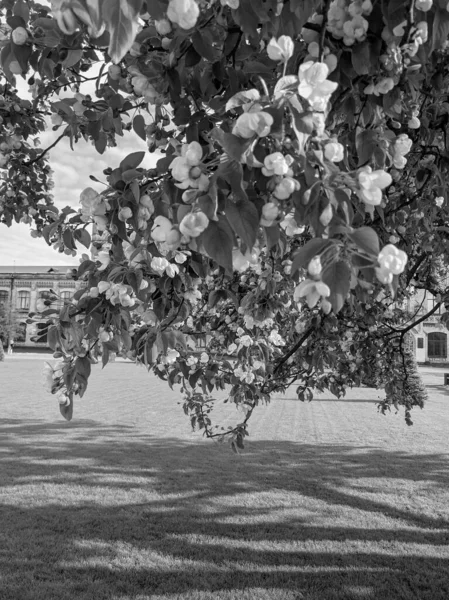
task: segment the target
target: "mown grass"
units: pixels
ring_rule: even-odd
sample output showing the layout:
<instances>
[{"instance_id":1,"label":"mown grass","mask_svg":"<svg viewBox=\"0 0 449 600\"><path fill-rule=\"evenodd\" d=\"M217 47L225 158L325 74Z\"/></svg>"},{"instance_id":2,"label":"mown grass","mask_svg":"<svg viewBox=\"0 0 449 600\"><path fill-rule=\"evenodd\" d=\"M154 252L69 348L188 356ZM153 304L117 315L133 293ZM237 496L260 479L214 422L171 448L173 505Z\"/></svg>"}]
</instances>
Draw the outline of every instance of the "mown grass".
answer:
<instances>
[{"instance_id":1,"label":"mown grass","mask_svg":"<svg viewBox=\"0 0 449 600\"><path fill-rule=\"evenodd\" d=\"M407 428L400 416L378 416L374 403L379 393L369 390L354 390L344 402L329 401L326 396L305 406L289 397L278 398L255 415L250 444L240 457L189 432L188 424L177 405L178 397L143 371L122 363L95 370L90 390L77 408L74 422L67 424L59 418L54 399L37 390L34 379L42 367L42 361L16 361L0 364L0 600L232 600L339 600L392 599L441 600L449 598L449 400L442 386L442 373L425 373L430 399L426 409L416 414L414 428Z\"/></svg>"}]
</instances>

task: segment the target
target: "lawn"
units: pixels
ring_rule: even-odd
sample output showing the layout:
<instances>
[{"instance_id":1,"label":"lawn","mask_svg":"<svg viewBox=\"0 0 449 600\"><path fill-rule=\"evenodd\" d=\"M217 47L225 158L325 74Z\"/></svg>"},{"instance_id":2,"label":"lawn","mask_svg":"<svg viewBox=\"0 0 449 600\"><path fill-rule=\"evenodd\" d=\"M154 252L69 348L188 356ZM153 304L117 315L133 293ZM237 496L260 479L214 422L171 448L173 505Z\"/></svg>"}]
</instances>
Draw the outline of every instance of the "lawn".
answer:
<instances>
[{"instance_id":1,"label":"lawn","mask_svg":"<svg viewBox=\"0 0 449 600\"><path fill-rule=\"evenodd\" d=\"M66 424L59 415L55 399L43 391L38 384L43 361L12 358L0 365L0 600L347 600L448 600L449 594L449 399L443 386L443 372L435 369L423 371L430 397L426 409L415 414L415 426L408 428L400 415L378 415L375 403L381 392L354 389L343 402L326 396L304 405L288 394L255 413L247 450L238 456L190 432L177 395L143 370L122 362L110 365L103 371L95 366L91 387L77 406L74 421Z\"/></svg>"}]
</instances>

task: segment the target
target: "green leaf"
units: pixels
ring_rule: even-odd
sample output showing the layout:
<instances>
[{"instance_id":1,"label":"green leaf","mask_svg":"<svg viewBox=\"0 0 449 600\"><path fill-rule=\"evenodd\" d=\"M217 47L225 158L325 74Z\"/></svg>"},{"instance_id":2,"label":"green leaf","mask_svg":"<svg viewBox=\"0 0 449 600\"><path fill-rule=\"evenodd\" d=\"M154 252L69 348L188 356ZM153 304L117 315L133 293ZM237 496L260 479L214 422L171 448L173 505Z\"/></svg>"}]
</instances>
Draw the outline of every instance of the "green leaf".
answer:
<instances>
[{"instance_id":1,"label":"green leaf","mask_svg":"<svg viewBox=\"0 0 449 600\"><path fill-rule=\"evenodd\" d=\"M61 415L68 421L72 420L73 414L73 398L70 399L70 404L68 405L64 405L60 404L59 406Z\"/></svg>"},{"instance_id":2,"label":"green leaf","mask_svg":"<svg viewBox=\"0 0 449 600\"><path fill-rule=\"evenodd\" d=\"M138 136L145 141L146 141L146 128L145 121L143 116L139 114L134 117L133 122L133 129Z\"/></svg>"},{"instance_id":3,"label":"green leaf","mask_svg":"<svg viewBox=\"0 0 449 600\"><path fill-rule=\"evenodd\" d=\"M30 13L29 8L27 4L24 0L17 0L15 3L13 8L13 12L14 16L17 16L22 18L25 23L27 23L28 22Z\"/></svg>"},{"instance_id":4,"label":"green leaf","mask_svg":"<svg viewBox=\"0 0 449 600\"><path fill-rule=\"evenodd\" d=\"M351 270L347 262L343 261L338 261L331 264L322 271L322 281L328 285L331 291L330 297L328 299L332 306L334 312L338 313L341 309L349 292L351 275Z\"/></svg>"},{"instance_id":5,"label":"green leaf","mask_svg":"<svg viewBox=\"0 0 449 600\"><path fill-rule=\"evenodd\" d=\"M249 147L251 143L251 140L244 140L230 133L224 132L220 127L215 127L210 134L211 138L218 142L229 157L234 160L240 162L243 154Z\"/></svg>"},{"instance_id":6,"label":"green leaf","mask_svg":"<svg viewBox=\"0 0 449 600\"><path fill-rule=\"evenodd\" d=\"M113 62L118 64L131 47L135 39L138 28L138 19L143 0L106 0L102 0L102 15L106 23L110 36L110 40L108 52Z\"/></svg>"},{"instance_id":7,"label":"green leaf","mask_svg":"<svg viewBox=\"0 0 449 600\"><path fill-rule=\"evenodd\" d=\"M434 16L432 28L431 48L431 52L440 49L448 39L449 31L449 12L444 8L437 8Z\"/></svg>"},{"instance_id":8,"label":"green leaf","mask_svg":"<svg viewBox=\"0 0 449 600\"><path fill-rule=\"evenodd\" d=\"M362 227L348 234L348 237L362 250L369 254L373 255L377 257L380 251L379 240L376 232L372 228L368 227Z\"/></svg>"},{"instance_id":9,"label":"green leaf","mask_svg":"<svg viewBox=\"0 0 449 600\"><path fill-rule=\"evenodd\" d=\"M352 64L355 70L358 75L366 75L374 71L377 66L379 53L381 44L381 40L376 40L373 42L366 40L364 42L355 44L352 51Z\"/></svg>"},{"instance_id":10,"label":"green leaf","mask_svg":"<svg viewBox=\"0 0 449 600\"><path fill-rule=\"evenodd\" d=\"M192 37L192 43L195 50L201 57L213 63L217 60L217 54L215 50L212 45L212 39L206 30L201 33L198 29ZM209 39L204 39L208 37Z\"/></svg>"},{"instance_id":11,"label":"green leaf","mask_svg":"<svg viewBox=\"0 0 449 600\"><path fill-rule=\"evenodd\" d=\"M91 243L91 237L89 233L86 229L82 228L84 229L79 229L75 230L74 235L75 239L77 240L87 248L89 248L89 247Z\"/></svg>"},{"instance_id":12,"label":"green leaf","mask_svg":"<svg viewBox=\"0 0 449 600\"><path fill-rule=\"evenodd\" d=\"M248 200L241 199L234 203L230 198L226 199L225 213L228 221L235 232L250 249L254 246L259 228L259 215L256 206Z\"/></svg>"},{"instance_id":13,"label":"green leaf","mask_svg":"<svg viewBox=\"0 0 449 600\"><path fill-rule=\"evenodd\" d=\"M120 164L120 168L122 172L133 169L137 168L144 158L145 156L145 151L139 151L130 154L122 160Z\"/></svg>"},{"instance_id":14,"label":"green leaf","mask_svg":"<svg viewBox=\"0 0 449 600\"><path fill-rule=\"evenodd\" d=\"M230 274L232 274L232 251L234 244L232 231L227 221L224 217L220 216L218 222L210 221L208 227L201 235L201 239L208 256L221 266Z\"/></svg>"},{"instance_id":15,"label":"green leaf","mask_svg":"<svg viewBox=\"0 0 449 600\"><path fill-rule=\"evenodd\" d=\"M300 267L306 269L311 259L322 252L333 243L329 240L319 238L315 238L310 240L302 247L297 252L293 259L291 271L292 276Z\"/></svg>"}]
</instances>

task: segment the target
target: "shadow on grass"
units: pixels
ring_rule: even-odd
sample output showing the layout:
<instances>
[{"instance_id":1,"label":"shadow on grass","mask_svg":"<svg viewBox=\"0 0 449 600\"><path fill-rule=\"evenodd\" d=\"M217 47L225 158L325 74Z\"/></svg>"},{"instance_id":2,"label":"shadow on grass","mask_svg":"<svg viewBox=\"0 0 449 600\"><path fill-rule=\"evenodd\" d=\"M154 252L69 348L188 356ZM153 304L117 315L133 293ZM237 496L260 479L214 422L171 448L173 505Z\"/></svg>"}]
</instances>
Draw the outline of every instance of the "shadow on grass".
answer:
<instances>
[{"instance_id":1,"label":"shadow on grass","mask_svg":"<svg viewBox=\"0 0 449 600\"><path fill-rule=\"evenodd\" d=\"M87 420L71 424L0 420L0 600L92 600L148 598L203 600L209 598L267 600L346 600L367 598L441 600L449 598L449 523L445 516L412 508L408 494L424 482L432 496L449 485L448 457L443 455L412 455L369 448L340 445L311 445L288 442L254 442L241 457L233 455L224 447L169 438L157 439L141 434L134 427L106 426ZM403 486L408 498L396 504L390 499L396 486ZM376 487L376 478L389 484L384 496Z\"/></svg>"}]
</instances>

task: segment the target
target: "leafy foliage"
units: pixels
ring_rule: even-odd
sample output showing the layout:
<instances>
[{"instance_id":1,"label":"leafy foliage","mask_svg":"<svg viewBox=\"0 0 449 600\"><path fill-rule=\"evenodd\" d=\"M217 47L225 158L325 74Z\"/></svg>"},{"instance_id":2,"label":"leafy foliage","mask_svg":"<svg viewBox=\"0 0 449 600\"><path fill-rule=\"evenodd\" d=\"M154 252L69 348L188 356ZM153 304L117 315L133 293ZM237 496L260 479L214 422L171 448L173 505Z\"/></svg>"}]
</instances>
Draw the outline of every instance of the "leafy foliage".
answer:
<instances>
[{"instance_id":1,"label":"leafy foliage","mask_svg":"<svg viewBox=\"0 0 449 600\"><path fill-rule=\"evenodd\" d=\"M419 288L436 294L441 304L449 304L449 292L438 280L436 265L448 265L448 207L445 183L449 166L446 130L449 111L447 99L449 13L444 2L279 1L227 0L197 3L193 0L109 1L64 0L51 7L21 0L2 0L0 165L2 170L0 212L3 224L21 221L33 225L32 233L65 254L74 254L83 245L91 250L72 275L85 284L59 312L46 312L49 340L61 364L50 373L50 390L58 394L64 416L71 419L74 393L82 396L88 384L91 361L101 354L104 366L117 351L149 366L170 385L181 384L192 425L212 437L227 437L236 452L244 445L248 421L255 407L294 382L300 400L311 400L314 389L328 389L340 397L348 387L370 381L386 385L388 401L410 407L405 386L413 365L402 359L406 335L420 320L403 309ZM101 155L119 143L126 130L147 141L155 167L142 167L144 154L135 151L104 171L108 182L101 194L87 187L80 197L81 207L59 210L53 205L51 172L46 153L66 136L75 150L78 139L88 140ZM242 422L228 430L212 429L213 390L224 389L243 414ZM56 137L49 149L37 150L33 139L51 124ZM28 78L33 100L21 99L14 86L16 76ZM95 81L95 97L82 92L86 81ZM95 224L93 237L86 229Z\"/></svg>"}]
</instances>

